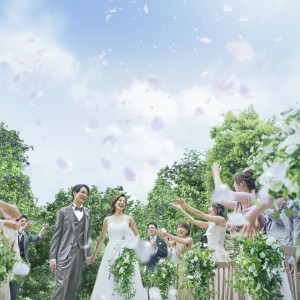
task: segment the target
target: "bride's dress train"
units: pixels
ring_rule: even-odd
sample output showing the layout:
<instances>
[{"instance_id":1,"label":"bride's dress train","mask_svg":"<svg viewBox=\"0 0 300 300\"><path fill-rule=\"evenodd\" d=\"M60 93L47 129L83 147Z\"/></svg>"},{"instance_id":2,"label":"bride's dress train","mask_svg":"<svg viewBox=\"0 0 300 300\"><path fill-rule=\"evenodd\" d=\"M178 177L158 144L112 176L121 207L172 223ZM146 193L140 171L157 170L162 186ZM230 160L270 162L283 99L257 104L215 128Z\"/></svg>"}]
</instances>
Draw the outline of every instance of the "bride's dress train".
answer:
<instances>
[{"instance_id":1,"label":"bride's dress train","mask_svg":"<svg viewBox=\"0 0 300 300\"><path fill-rule=\"evenodd\" d=\"M97 277L91 298L91 300L121 300L122 298L118 293L114 291L115 285L114 278L109 272L109 260L113 261L116 257L118 251L127 243L132 239L133 234L129 226L128 220L128 216L124 216L121 218L116 218L112 216L108 218L108 229L109 241L107 245L99 268ZM133 282L134 286L133 286L136 291L135 297L132 299L138 300L142 300L147 299L147 293L145 288L143 287L139 267L137 261L135 264L135 271L132 282Z\"/></svg>"}]
</instances>

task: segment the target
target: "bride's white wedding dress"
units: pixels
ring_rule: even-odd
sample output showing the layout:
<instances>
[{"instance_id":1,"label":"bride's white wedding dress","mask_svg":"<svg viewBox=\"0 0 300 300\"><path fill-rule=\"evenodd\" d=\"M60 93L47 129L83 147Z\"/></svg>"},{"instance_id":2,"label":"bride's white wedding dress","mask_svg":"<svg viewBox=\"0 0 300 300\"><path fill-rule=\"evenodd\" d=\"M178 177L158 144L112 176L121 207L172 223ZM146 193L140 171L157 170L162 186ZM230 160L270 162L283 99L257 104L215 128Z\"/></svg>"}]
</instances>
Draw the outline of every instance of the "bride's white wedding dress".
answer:
<instances>
[{"instance_id":1,"label":"bride's white wedding dress","mask_svg":"<svg viewBox=\"0 0 300 300\"><path fill-rule=\"evenodd\" d=\"M133 234L129 226L128 216L124 216L120 218L112 216L108 218L108 229L109 241L107 245L99 268L97 277L91 298L91 300L121 300L122 297L114 291L115 285L113 276L110 276L109 269L109 260L113 260L116 258L118 250L127 243L130 243L133 237ZM132 299L138 300L142 300L147 299L147 293L145 288L143 287L139 267L137 261L135 264L135 272L133 276L133 286L136 291L135 297Z\"/></svg>"}]
</instances>

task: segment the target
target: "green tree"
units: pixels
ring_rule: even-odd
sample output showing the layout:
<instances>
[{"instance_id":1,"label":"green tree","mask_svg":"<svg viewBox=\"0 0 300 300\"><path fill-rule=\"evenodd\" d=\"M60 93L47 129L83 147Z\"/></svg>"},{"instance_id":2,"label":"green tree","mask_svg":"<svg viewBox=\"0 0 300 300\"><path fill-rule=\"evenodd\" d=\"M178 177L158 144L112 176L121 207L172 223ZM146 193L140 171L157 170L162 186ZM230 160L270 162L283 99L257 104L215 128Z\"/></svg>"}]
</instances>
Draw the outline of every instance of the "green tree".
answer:
<instances>
[{"instance_id":1,"label":"green tree","mask_svg":"<svg viewBox=\"0 0 300 300\"><path fill-rule=\"evenodd\" d=\"M156 179L154 188L148 193L148 203L144 208L144 225L151 221L156 222L160 228L164 227L170 232L176 232L177 223L182 220L186 220L184 216L175 209L169 206L169 203L175 198L183 198L192 206L201 210L205 210L207 206L205 194L205 177L206 165L202 154L195 150L191 150L186 152L179 163L175 162L171 167L167 166L159 171ZM192 225L192 235L195 240L199 240L202 232L200 228ZM146 226L142 236L147 237Z\"/></svg>"},{"instance_id":2,"label":"green tree","mask_svg":"<svg viewBox=\"0 0 300 300\"><path fill-rule=\"evenodd\" d=\"M251 105L249 108L242 111L238 117L231 111L227 112L224 116L224 122L219 126L213 127L210 131L210 135L215 143L213 147L207 151L206 162L207 160L206 181L207 195L209 198L214 188L214 184L211 172L211 167L214 162L220 163L222 167L221 178L222 182L233 188L232 177L235 173L243 170L248 166L247 162L250 155L256 152L258 146L258 142L262 140L264 136L272 134L277 130L275 126L275 117L267 120L262 120ZM251 153L251 149L254 151Z\"/></svg>"},{"instance_id":3,"label":"green tree","mask_svg":"<svg viewBox=\"0 0 300 300\"><path fill-rule=\"evenodd\" d=\"M21 140L19 132L13 130L9 130L3 122L0 125L0 199L9 203L17 204L20 210L23 214L36 210L36 203L34 200L31 189L29 177L23 174L24 168L29 165L28 157L26 154L29 150L33 150L33 147L25 144L23 140Z\"/></svg>"}]
</instances>

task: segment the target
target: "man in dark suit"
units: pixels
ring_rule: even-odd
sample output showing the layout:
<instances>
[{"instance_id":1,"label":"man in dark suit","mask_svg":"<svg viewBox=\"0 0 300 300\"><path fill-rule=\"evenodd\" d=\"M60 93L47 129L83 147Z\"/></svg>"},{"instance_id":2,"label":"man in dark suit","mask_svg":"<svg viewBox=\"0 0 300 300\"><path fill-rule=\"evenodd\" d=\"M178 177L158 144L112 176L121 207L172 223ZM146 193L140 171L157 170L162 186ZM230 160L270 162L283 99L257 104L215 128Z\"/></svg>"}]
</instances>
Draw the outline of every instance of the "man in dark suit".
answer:
<instances>
[{"instance_id":1,"label":"man in dark suit","mask_svg":"<svg viewBox=\"0 0 300 300\"><path fill-rule=\"evenodd\" d=\"M22 215L19 219L15 220L22 226L18 231L18 244L20 251L20 255L23 260L27 263L29 264L29 260L27 251L30 242L37 242L41 240L47 227L47 224L43 224L42 230L41 230L39 235L35 236L30 233L26 232L25 230L33 226L35 222L31 221L28 221L28 219L26 215ZM17 281L10 281L10 286L11 300L16 300L17 298L18 293L20 285Z\"/></svg>"},{"instance_id":2,"label":"man in dark suit","mask_svg":"<svg viewBox=\"0 0 300 300\"><path fill-rule=\"evenodd\" d=\"M150 259L146 264L146 266L150 268L151 271L153 271L156 263L163 257L167 257L168 253L167 246L164 240L161 238L157 236L157 224L153 222L150 222L147 226L147 228L149 236L146 240L147 240L151 243L153 247L155 252Z\"/></svg>"},{"instance_id":3,"label":"man in dark suit","mask_svg":"<svg viewBox=\"0 0 300 300\"><path fill-rule=\"evenodd\" d=\"M86 208L83 205L89 194L89 186L82 184L80 184L73 187L72 194L74 201L71 205L63 208L58 212L51 244L50 255L50 264L49 269L52 274L56 269L56 279L55 290L53 300L73 300L75 296L84 263L89 256L91 256L91 220L90 211Z\"/></svg>"}]
</instances>

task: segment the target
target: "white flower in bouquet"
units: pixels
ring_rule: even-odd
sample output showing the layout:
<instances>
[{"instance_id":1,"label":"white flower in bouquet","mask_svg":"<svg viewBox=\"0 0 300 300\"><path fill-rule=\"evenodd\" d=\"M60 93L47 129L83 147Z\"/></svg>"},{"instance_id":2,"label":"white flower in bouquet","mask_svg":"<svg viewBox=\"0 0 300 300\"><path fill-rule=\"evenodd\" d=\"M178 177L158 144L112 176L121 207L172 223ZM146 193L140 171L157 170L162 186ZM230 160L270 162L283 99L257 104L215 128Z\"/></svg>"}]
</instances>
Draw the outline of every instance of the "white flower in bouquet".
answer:
<instances>
[{"instance_id":1,"label":"white flower in bouquet","mask_svg":"<svg viewBox=\"0 0 300 300\"><path fill-rule=\"evenodd\" d=\"M267 241L266 239L266 243L269 247L270 246L276 242L275 238L273 237L268 237Z\"/></svg>"},{"instance_id":2,"label":"white flower in bouquet","mask_svg":"<svg viewBox=\"0 0 300 300\"><path fill-rule=\"evenodd\" d=\"M122 266L119 270L119 274L121 274L125 271L124 270Z\"/></svg>"},{"instance_id":3,"label":"white flower in bouquet","mask_svg":"<svg viewBox=\"0 0 300 300\"><path fill-rule=\"evenodd\" d=\"M194 258L194 261L198 261L198 257L196 255Z\"/></svg>"},{"instance_id":4,"label":"white flower in bouquet","mask_svg":"<svg viewBox=\"0 0 300 300\"><path fill-rule=\"evenodd\" d=\"M265 253L263 252L262 251L259 255L262 259L265 258Z\"/></svg>"},{"instance_id":5,"label":"white flower in bouquet","mask_svg":"<svg viewBox=\"0 0 300 300\"><path fill-rule=\"evenodd\" d=\"M13 272L16 275L25 276L29 274L30 268L27 264L21 263L19 263L14 267Z\"/></svg>"},{"instance_id":6,"label":"white flower in bouquet","mask_svg":"<svg viewBox=\"0 0 300 300\"><path fill-rule=\"evenodd\" d=\"M194 277L190 275L187 275L186 278L189 279L193 279Z\"/></svg>"}]
</instances>

